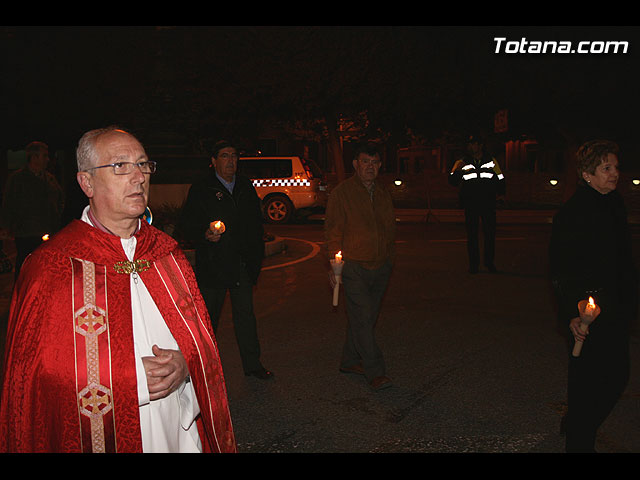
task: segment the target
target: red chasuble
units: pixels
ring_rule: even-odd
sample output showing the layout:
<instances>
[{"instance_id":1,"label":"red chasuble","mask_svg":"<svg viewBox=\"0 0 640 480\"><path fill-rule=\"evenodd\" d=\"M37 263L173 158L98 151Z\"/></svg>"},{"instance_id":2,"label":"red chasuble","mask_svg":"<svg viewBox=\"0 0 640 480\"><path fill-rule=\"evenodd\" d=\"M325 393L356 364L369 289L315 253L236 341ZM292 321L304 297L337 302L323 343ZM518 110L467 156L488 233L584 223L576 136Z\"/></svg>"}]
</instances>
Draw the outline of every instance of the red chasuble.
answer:
<instances>
[{"instance_id":1,"label":"red chasuble","mask_svg":"<svg viewBox=\"0 0 640 480\"><path fill-rule=\"evenodd\" d=\"M4 382L0 406L0 452L142 452L133 337L129 274L140 275L177 343L188 365L201 413L196 420L204 452L235 452L236 448L221 365L208 314L197 286L192 268L174 239L143 222L138 234L134 262L129 262L123 250L120 238L101 231L76 219L26 259L13 294L6 343Z\"/></svg>"}]
</instances>

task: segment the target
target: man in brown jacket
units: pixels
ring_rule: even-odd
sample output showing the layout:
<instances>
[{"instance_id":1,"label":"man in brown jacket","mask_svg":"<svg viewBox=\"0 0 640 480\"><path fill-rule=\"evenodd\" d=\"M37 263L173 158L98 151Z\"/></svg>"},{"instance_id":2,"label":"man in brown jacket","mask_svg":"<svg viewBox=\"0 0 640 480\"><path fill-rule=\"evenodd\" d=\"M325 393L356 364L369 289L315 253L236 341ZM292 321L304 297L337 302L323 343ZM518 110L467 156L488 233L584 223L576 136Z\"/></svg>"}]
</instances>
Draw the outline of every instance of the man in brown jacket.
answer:
<instances>
[{"instance_id":1,"label":"man in brown jacket","mask_svg":"<svg viewBox=\"0 0 640 480\"><path fill-rule=\"evenodd\" d=\"M338 251L342 252L344 263L342 274L348 319L347 336L341 360L340 372L363 374L374 390L390 387L392 383L386 375L386 369L382 353L376 342L374 331L382 298L390 277L395 251L395 216L391 195L376 182L380 166L380 155L373 145L367 144L357 150L353 163L355 174L350 178L340 183L330 194L326 210L325 235L328 253L332 259Z\"/></svg>"}]
</instances>

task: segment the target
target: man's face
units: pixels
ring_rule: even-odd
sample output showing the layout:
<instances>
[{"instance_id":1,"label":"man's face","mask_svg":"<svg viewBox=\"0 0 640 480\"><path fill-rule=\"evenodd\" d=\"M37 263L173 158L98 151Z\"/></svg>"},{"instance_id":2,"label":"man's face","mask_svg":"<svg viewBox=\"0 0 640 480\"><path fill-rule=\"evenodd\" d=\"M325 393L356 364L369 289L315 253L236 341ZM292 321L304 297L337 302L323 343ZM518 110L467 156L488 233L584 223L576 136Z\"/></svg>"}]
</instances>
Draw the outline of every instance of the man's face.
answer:
<instances>
[{"instance_id":1,"label":"man's face","mask_svg":"<svg viewBox=\"0 0 640 480\"><path fill-rule=\"evenodd\" d=\"M363 183L368 184L374 181L378 174L381 164L379 155L369 155L361 152L353 162L354 170Z\"/></svg>"},{"instance_id":2,"label":"man's face","mask_svg":"<svg viewBox=\"0 0 640 480\"><path fill-rule=\"evenodd\" d=\"M82 172L78 175L84 175L84 180L80 182L84 192L91 200L92 207L103 223L114 223L138 218L146 209L149 192L149 180L148 175L143 174L138 167L134 168L132 173L125 175L116 175L112 167L96 168L90 172ZM137 163L148 160L142 145L132 136L124 132L114 131L101 136L96 143L97 163L95 167L120 162L128 162Z\"/></svg>"},{"instance_id":3,"label":"man's face","mask_svg":"<svg viewBox=\"0 0 640 480\"><path fill-rule=\"evenodd\" d=\"M483 145L477 141L473 141L468 144L468 149L469 151L472 156L477 156L481 154Z\"/></svg>"},{"instance_id":4,"label":"man's face","mask_svg":"<svg viewBox=\"0 0 640 480\"><path fill-rule=\"evenodd\" d=\"M212 162L218 175L227 181L232 181L237 169L237 165L238 157L236 149L232 147L228 147L220 150L218 153L216 158L212 158Z\"/></svg>"}]
</instances>

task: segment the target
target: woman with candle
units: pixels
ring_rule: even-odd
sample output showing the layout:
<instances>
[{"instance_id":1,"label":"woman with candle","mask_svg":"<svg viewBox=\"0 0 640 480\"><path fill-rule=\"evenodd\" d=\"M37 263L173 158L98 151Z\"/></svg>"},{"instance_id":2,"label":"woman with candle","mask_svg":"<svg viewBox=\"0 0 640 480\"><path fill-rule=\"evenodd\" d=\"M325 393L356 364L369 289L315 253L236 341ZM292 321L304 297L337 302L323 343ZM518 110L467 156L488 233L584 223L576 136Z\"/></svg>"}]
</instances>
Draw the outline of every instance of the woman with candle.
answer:
<instances>
[{"instance_id":1,"label":"woman with candle","mask_svg":"<svg viewBox=\"0 0 640 480\"><path fill-rule=\"evenodd\" d=\"M565 418L566 452L591 452L595 450L596 433L619 399L626 386L629 374L629 323L636 316L637 298L637 284L631 249L631 241L623 199L616 189L618 180L618 145L608 141L590 141L581 146L577 153L577 166L579 182L575 193L554 217L550 249L550 263L552 280L558 296L559 319L569 330L568 401L568 412ZM584 332L580 326L584 308L579 309L591 295L599 309L599 315ZM575 342L584 342L578 357L572 354Z\"/></svg>"}]
</instances>

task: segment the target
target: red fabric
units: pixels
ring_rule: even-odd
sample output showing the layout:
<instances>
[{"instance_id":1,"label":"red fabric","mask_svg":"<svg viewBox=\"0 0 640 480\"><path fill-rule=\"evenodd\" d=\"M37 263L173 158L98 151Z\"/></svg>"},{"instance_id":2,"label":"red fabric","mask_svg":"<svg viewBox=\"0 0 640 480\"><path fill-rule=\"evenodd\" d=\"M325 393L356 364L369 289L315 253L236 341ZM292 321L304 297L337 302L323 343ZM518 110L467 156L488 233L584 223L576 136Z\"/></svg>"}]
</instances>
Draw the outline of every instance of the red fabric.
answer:
<instances>
[{"instance_id":1,"label":"red fabric","mask_svg":"<svg viewBox=\"0 0 640 480\"><path fill-rule=\"evenodd\" d=\"M0 407L0 452L71 452L92 451L86 434L87 417L80 413L83 402L78 400L78 389L85 366L85 350L93 348L100 352L100 377L109 379L110 391L111 401L111 409L104 417L106 445L113 439L113 452L141 452L141 444L129 285L129 275L115 272L114 263L127 260L118 237L100 231L76 219L26 259L13 294L7 335L4 382ZM207 312L190 265L172 238L143 222L137 235L136 259L150 260L150 268L139 273L185 357L201 410L197 423L205 452L236 452L236 446L229 412L225 385L216 344ZM98 343L88 346L75 330L73 301L81 288L82 268L91 268L95 265L96 303L100 303L100 291L104 289L108 336L101 334ZM98 316L103 305L96 305L97 311L83 314Z\"/></svg>"}]
</instances>

